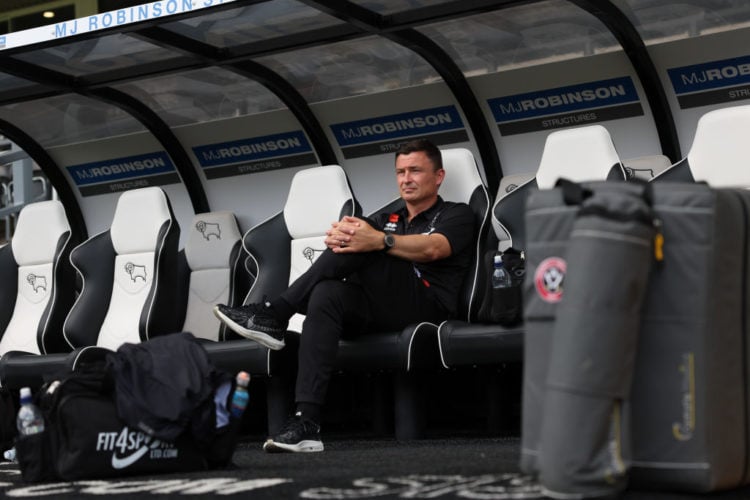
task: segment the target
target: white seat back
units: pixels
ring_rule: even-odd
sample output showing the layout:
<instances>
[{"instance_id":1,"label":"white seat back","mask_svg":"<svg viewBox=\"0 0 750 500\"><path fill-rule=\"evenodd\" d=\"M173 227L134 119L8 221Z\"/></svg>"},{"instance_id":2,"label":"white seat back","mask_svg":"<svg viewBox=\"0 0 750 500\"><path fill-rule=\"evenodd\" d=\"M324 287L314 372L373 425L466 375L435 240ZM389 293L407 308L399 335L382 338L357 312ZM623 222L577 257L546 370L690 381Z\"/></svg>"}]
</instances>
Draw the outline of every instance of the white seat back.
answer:
<instances>
[{"instance_id":1,"label":"white seat back","mask_svg":"<svg viewBox=\"0 0 750 500\"><path fill-rule=\"evenodd\" d=\"M62 204L57 200L33 203L26 206L20 212L15 232L10 244L14 258L18 266L16 303L10 321L0 339L0 355L13 350L39 354L40 350L37 334L40 322L46 320L45 311L55 290L54 282L56 258L63 243L70 238L70 227Z\"/></svg>"},{"instance_id":2,"label":"white seat back","mask_svg":"<svg viewBox=\"0 0 750 500\"><path fill-rule=\"evenodd\" d=\"M614 167L622 170L621 162L610 135L606 128L600 125L594 125L551 132L547 137L539 167L536 174L537 185L541 189L553 188L558 179L564 178L574 182L581 182L607 179ZM623 171L622 176L626 178Z\"/></svg>"},{"instance_id":3,"label":"white seat back","mask_svg":"<svg viewBox=\"0 0 750 500\"><path fill-rule=\"evenodd\" d=\"M713 187L750 187L750 168L748 164L750 156L750 104L725 108L708 112L699 119L693 141L686 159L695 181L704 181Z\"/></svg>"},{"instance_id":4,"label":"white seat back","mask_svg":"<svg viewBox=\"0 0 750 500\"><path fill-rule=\"evenodd\" d=\"M140 342L139 325L144 307L154 285L155 265L155 256L162 242L163 228L174 223L168 201L163 190L157 187L150 187L123 192L118 200L110 230L111 237L115 252L114 269L114 283L109 307L97 339L97 345L115 350L124 342L136 343Z\"/></svg>"},{"instance_id":5,"label":"white seat back","mask_svg":"<svg viewBox=\"0 0 750 500\"><path fill-rule=\"evenodd\" d=\"M234 269L239 265L241 238L242 238L235 215L227 210L207 213L197 214L192 221L185 246L185 255L190 272L185 320L182 329L197 337L216 341L220 339L221 322L211 312L216 303L228 304L232 295Z\"/></svg>"},{"instance_id":6,"label":"white seat back","mask_svg":"<svg viewBox=\"0 0 750 500\"><path fill-rule=\"evenodd\" d=\"M441 154L443 162L443 166L446 173L444 180L439 189L440 196L446 201L461 202L469 204L473 195L475 195L477 188L485 185L481 177L474 156L468 149L460 148L453 148L451 149L442 149Z\"/></svg>"},{"instance_id":7,"label":"white seat back","mask_svg":"<svg viewBox=\"0 0 750 500\"><path fill-rule=\"evenodd\" d=\"M533 179L521 184L509 193L498 191L492 210L492 225L499 242L498 247L502 251L511 246L522 250L525 245L525 233L523 221L526 197L531 190L553 188L558 180L562 178L575 182L603 180L610 178L626 179L626 174L607 128L599 125L593 125L556 131L551 133L547 137L538 169Z\"/></svg>"},{"instance_id":8,"label":"white seat back","mask_svg":"<svg viewBox=\"0 0 750 500\"><path fill-rule=\"evenodd\" d=\"M476 303L478 278L477 274L481 270L482 256L486 243L486 236L489 224L491 203L487 189L481 177L474 156L469 150L463 148L441 149L445 178L439 189L440 196L446 201L459 202L468 204L473 212L475 221L475 235L472 262L466 277L459 301L459 314L462 319L470 320L480 305Z\"/></svg>"},{"instance_id":9,"label":"white seat back","mask_svg":"<svg viewBox=\"0 0 750 500\"><path fill-rule=\"evenodd\" d=\"M340 219L342 208L351 207L350 215L354 215L353 196L344 170L338 164L307 169L297 172L292 180L286 203L283 210L283 215L291 240L290 284L306 271L325 249L325 232L330 228L332 223ZM293 331L301 331L302 315L297 314L290 321L289 329Z\"/></svg>"}]
</instances>

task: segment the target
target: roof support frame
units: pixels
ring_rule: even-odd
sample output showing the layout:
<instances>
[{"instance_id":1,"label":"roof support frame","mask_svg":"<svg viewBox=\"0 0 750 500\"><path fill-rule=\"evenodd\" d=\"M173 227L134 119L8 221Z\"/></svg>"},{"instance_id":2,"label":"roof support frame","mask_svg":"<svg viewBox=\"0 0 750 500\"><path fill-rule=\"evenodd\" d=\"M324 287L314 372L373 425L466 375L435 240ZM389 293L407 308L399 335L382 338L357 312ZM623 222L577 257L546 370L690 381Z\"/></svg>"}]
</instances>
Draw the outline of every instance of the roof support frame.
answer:
<instances>
[{"instance_id":1,"label":"roof support frame","mask_svg":"<svg viewBox=\"0 0 750 500\"><path fill-rule=\"evenodd\" d=\"M0 56L0 67L4 73L10 74L19 78L40 84L42 88L48 91L51 89L56 90L60 93L65 93L74 92L78 85L77 78L72 76L18 59L4 56Z\"/></svg>"},{"instance_id":2,"label":"roof support frame","mask_svg":"<svg viewBox=\"0 0 750 500\"><path fill-rule=\"evenodd\" d=\"M631 62L638 76L651 109L663 153L674 163L682 158L682 154L674 117L669 104L664 87L654 64L642 38L635 27L626 15L616 6L608 1L604 2L600 0L566 0L598 18L610 31L616 38Z\"/></svg>"},{"instance_id":3,"label":"roof support frame","mask_svg":"<svg viewBox=\"0 0 750 500\"><path fill-rule=\"evenodd\" d=\"M180 175L190 198L194 213L201 213L211 211L205 191L193 163L185 149L170 127L150 108L142 102L126 93L112 88L100 88L82 91L81 94L115 106L127 112L147 128L162 145L173 161L176 169Z\"/></svg>"},{"instance_id":4,"label":"roof support frame","mask_svg":"<svg viewBox=\"0 0 750 500\"><path fill-rule=\"evenodd\" d=\"M418 8L385 16L386 21L383 29L401 29L453 19L457 16L463 17L501 9L505 5L514 6L526 3L533 3L539 0L473 0L469 2L465 0L451 0L453 1Z\"/></svg>"},{"instance_id":5,"label":"roof support frame","mask_svg":"<svg viewBox=\"0 0 750 500\"><path fill-rule=\"evenodd\" d=\"M189 195L194 211L198 213L209 211L209 206L205 192L199 178L187 153L168 125L150 108L136 99L124 93L112 88L89 89L83 88L78 84L78 80L67 75L22 61L11 59L7 71L12 74L23 73L25 78L50 87L66 89L68 92L75 93L109 103L124 110L146 127L164 147L167 152L175 163L175 167L181 176ZM49 178L53 185L58 191L64 190L63 186L56 183L63 182L68 185L66 179L62 176Z\"/></svg>"},{"instance_id":6,"label":"roof support frame","mask_svg":"<svg viewBox=\"0 0 750 500\"><path fill-rule=\"evenodd\" d=\"M366 32L382 31L386 22L386 17L378 13L347 0L299 0L303 3L317 10L337 18Z\"/></svg>"},{"instance_id":7,"label":"roof support frame","mask_svg":"<svg viewBox=\"0 0 750 500\"><path fill-rule=\"evenodd\" d=\"M480 103L461 70L439 45L426 36L417 31L409 29L403 31L386 33L385 37L415 52L425 59L440 75L453 94L462 110L467 121L467 125L472 132L482 161L489 191L494 194L499 187L499 182L503 175L501 164L496 144L488 123L482 110Z\"/></svg>"},{"instance_id":8,"label":"roof support frame","mask_svg":"<svg viewBox=\"0 0 750 500\"><path fill-rule=\"evenodd\" d=\"M339 161L331 144L324 131L323 127L304 98L291 84L269 68L253 61L248 60L225 65L224 67L244 76L248 77L262 84L277 96L288 108L302 125L303 129L310 140L321 164L338 164Z\"/></svg>"},{"instance_id":9,"label":"roof support frame","mask_svg":"<svg viewBox=\"0 0 750 500\"><path fill-rule=\"evenodd\" d=\"M158 28L150 28L139 33L145 39L169 48L189 52L213 65L220 66L259 83L263 85L283 102L297 119L311 142L319 161L323 164L334 164L338 162L335 152L323 130L322 126L303 97L291 84L269 68L249 59L230 62L232 58L226 56L227 52L174 33Z\"/></svg>"},{"instance_id":10,"label":"roof support frame","mask_svg":"<svg viewBox=\"0 0 750 500\"><path fill-rule=\"evenodd\" d=\"M85 221L79 204L72 187L65 177L62 169L42 146L28 134L15 125L0 118L0 132L20 147L41 169L55 189L64 208L73 234L81 242L88 237Z\"/></svg>"},{"instance_id":11,"label":"roof support frame","mask_svg":"<svg viewBox=\"0 0 750 500\"><path fill-rule=\"evenodd\" d=\"M497 148L488 123L484 116L479 102L462 71L438 44L416 30L406 29L395 31L382 31L385 17L360 7L347 0L301 0L306 4L333 15L367 30L372 34L379 35L411 50L418 54L437 71L451 91L466 117L468 127L472 132L480 154L489 190L493 193L497 191L500 179L503 175Z\"/></svg>"},{"instance_id":12,"label":"roof support frame","mask_svg":"<svg viewBox=\"0 0 750 500\"><path fill-rule=\"evenodd\" d=\"M423 25L451 19L457 16L467 16L497 10L506 4L515 5L526 3L532 3L540 0L473 0L469 3L464 0L453 0L439 4L420 7L405 11L382 15L353 3L349 0L299 0L318 10L338 18L365 31L377 31L381 33L389 31L398 31Z\"/></svg>"}]
</instances>

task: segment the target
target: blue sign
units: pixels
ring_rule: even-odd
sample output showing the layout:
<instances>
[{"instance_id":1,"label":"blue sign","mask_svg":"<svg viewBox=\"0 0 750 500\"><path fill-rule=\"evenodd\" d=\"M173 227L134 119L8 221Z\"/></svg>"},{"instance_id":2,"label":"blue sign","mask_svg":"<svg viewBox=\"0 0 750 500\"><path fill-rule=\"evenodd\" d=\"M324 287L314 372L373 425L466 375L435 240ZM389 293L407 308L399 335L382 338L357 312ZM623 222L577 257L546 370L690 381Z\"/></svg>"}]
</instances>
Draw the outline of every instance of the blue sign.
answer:
<instances>
[{"instance_id":1,"label":"blue sign","mask_svg":"<svg viewBox=\"0 0 750 500\"><path fill-rule=\"evenodd\" d=\"M737 86L750 83L750 55L734 58L669 69L668 73L676 94L682 94L732 86Z\"/></svg>"},{"instance_id":2,"label":"blue sign","mask_svg":"<svg viewBox=\"0 0 750 500\"><path fill-rule=\"evenodd\" d=\"M201 166L205 168L238 163L244 163L273 158L312 152L311 146L301 130L283 133L208 145L193 147L193 151Z\"/></svg>"},{"instance_id":3,"label":"blue sign","mask_svg":"<svg viewBox=\"0 0 750 500\"><path fill-rule=\"evenodd\" d=\"M455 106L445 106L423 110L383 116L331 125L332 130L340 146L344 147L360 144L396 139L418 135L422 136L452 130L463 129L464 125Z\"/></svg>"},{"instance_id":4,"label":"blue sign","mask_svg":"<svg viewBox=\"0 0 750 500\"><path fill-rule=\"evenodd\" d=\"M684 109L750 99L750 55L727 59L669 69L668 74L676 94L680 107Z\"/></svg>"},{"instance_id":5,"label":"blue sign","mask_svg":"<svg viewBox=\"0 0 750 500\"><path fill-rule=\"evenodd\" d=\"M164 152L156 152L146 154L70 166L67 168L76 185L81 186L150 176L175 172L175 168L169 156Z\"/></svg>"},{"instance_id":6,"label":"blue sign","mask_svg":"<svg viewBox=\"0 0 750 500\"><path fill-rule=\"evenodd\" d=\"M490 99L488 101L496 122L500 123L536 117L568 113L590 109L639 102L638 94L630 77L615 78L556 88Z\"/></svg>"}]
</instances>

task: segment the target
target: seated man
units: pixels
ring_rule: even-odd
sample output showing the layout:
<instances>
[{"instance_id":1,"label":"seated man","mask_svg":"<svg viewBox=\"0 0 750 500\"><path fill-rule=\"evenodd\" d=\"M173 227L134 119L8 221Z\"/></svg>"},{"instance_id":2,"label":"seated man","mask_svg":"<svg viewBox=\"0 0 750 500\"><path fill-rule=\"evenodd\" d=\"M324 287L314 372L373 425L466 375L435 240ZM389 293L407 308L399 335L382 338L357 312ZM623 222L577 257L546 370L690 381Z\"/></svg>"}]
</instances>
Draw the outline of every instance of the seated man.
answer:
<instances>
[{"instance_id":1,"label":"seated man","mask_svg":"<svg viewBox=\"0 0 750 500\"><path fill-rule=\"evenodd\" d=\"M444 201L437 193L445 175L440 150L428 140L415 140L404 145L396 152L395 167L396 179L405 207L394 213L382 213L371 220L347 216L331 225L325 241L327 248L309 269L296 280L275 301L232 308L219 304L214 310L215 314L237 333L273 349L284 347L283 335L291 317L296 311L306 314L300 338L295 396L297 410L279 434L268 439L263 447L266 452L291 451L323 451L320 435L321 410L335 361L340 336L344 333L371 332L400 330L409 324L425 321L438 323L455 316L461 282L470 264L474 229L474 218L468 205Z\"/></svg>"}]
</instances>

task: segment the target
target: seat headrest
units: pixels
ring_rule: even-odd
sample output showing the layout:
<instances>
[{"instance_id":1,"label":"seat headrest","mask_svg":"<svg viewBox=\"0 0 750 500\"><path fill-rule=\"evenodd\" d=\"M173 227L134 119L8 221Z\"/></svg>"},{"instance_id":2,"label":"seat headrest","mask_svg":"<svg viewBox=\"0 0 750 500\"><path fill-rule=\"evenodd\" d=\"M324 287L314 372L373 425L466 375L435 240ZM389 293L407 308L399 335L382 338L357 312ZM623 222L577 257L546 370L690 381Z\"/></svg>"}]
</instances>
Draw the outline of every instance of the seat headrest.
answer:
<instances>
[{"instance_id":1,"label":"seat headrest","mask_svg":"<svg viewBox=\"0 0 750 500\"><path fill-rule=\"evenodd\" d=\"M686 157L695 181L704 181L713 187L750 187L750 169L747 164L750 153L750 105L730 107L712 111L705 114L699 119L691 148Z\"/></svg>"},{"instance_id":2,"label":"seat headrest","mask_svg":"<svg viewBox=\"0 0 750 500\"><path fill-rule=\"evenodd\" d=\"M153 252L156 248L159 231L165 222L172 220L172 213L165 193L160 187L148 187L127 191L121 194L117 202L110 230L111 237L115 251L120 255L145 252Z\"/></svg>"},{"instance_id":3,"label":"seat headrest","mask_svg":"<svg viewBox=\"0 0 750 500\"><path fill-rule=\"evenodd\" d=\"M594 125L551 132L547 137L539 167L536 174L537 185L541 189L553 188L558 179L563 178L576 182L600 180L606 180L613 166L621 164L621 162L610 135L604 127L599 125Z\"/></svg>"},{"instance_id":4,"label":"seat headrest","mask_svg":"<svg viewBox=\"0 0 750 500\"><path fill-rule=\"evenodd\" d=\"M476 188L483 185L475 159L473 155L469 150L462 148L455 148L453 149L446 149L441 151L444 169L446 173L444 180L439 189L439 192L442 198L448 201L468 203Z\"/></svg>"},{"instance_id":5,"label":"seat headrest","mask_svg":"<svg viewBox=\"0 0 750 500\"><path fill-rule=\"evenodd\" d=\"M11 241L11 248L15 259L18 265L34 265L53 261L60 235L71 230L62 204L56 200L27 204L20 212L15 231Z\"/></svg>"},{"instance_id":6,"label":"seat headrest","mask_svg":"<svg viewBox=\"0 0 750 500\"><path fill-rule=\"evenodd\" d=\"M185 247L185 255L189 266L192 271L207 269L226 268L230 266L229 260L233 249L242 236L239 229L235 215L229 211L212 212L197 214L193 218L189 229L189 233Z\"/></svg>"},{"instance_id":7,"label":"seat headrest","mask_svg":"<svg viewBox=\"0 0 750 500\"><path fill-rule=\"evenodd\" d=\"M345 203L353 199L346 175L342 168L337 165L330 165L301 170L294 175L283 211L285 222L291 238L302 238L324 234L333 222L339 220L341 211Z\"/></svg>"}]
</instances>

